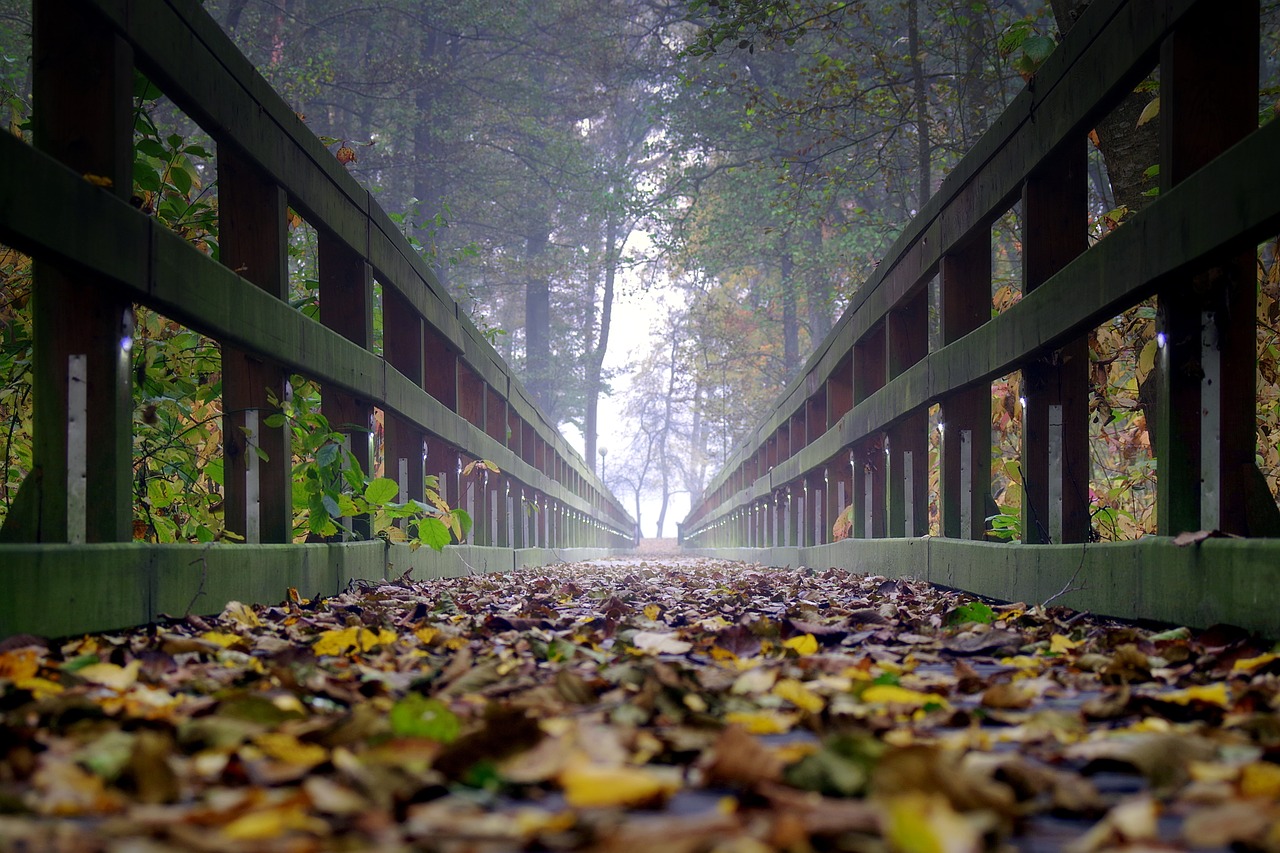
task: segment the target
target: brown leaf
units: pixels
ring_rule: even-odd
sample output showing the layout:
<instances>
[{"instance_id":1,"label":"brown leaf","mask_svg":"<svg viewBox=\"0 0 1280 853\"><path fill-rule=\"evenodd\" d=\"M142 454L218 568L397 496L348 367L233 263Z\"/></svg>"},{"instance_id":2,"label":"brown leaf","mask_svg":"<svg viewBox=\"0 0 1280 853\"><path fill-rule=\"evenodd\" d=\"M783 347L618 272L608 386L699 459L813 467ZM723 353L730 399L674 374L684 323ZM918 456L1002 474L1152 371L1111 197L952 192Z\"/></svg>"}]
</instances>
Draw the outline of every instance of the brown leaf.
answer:
<instances>
[{"instance_id":1,"label":"brown leaf","mask_svg":"<svg viewBox=\"0 0 1280 853\"><path fill-rule=\"evenodd\" d=\"M1014 651L1024 643L1023 636L1015 632L1000 630L993 630L981 633L966 632L944 638L941 644L944 649L955 654L969 655L1003 649Z\"/></svg>"},{"instance_id":2,"label":"brown leaf","mask_svg":"<svg viewBox=\"0 0 1280 853\"><path fill-rule=\"evenodd\" d=\"M750 734L742 726L730 725L723 731L713 747L704 769L710 784L721 783L753 788L765 782L777 782L782 776L783 762L774 751L765 747L758 738Z\"/></svg>"}]
</instances>

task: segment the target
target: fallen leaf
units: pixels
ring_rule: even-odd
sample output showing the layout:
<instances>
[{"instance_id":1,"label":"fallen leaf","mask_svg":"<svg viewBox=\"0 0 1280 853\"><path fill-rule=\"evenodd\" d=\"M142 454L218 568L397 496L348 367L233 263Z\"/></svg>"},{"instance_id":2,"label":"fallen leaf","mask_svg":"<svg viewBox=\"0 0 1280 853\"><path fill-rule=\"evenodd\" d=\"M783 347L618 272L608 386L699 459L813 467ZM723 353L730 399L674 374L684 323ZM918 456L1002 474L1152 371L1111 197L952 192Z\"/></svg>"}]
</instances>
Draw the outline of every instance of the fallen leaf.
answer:
<instances>
[{"instance_id":1,"label":"fallen leaf","mask_svg":"<svg viewBox=\"0 0 1280 853\"><path fill-rule=\"evenodd\" d=\"M632 767L611 767L592 764L588 762L575 762L561 772L558 780L565 793L566 801L575 808L589 808L619 806L635 806L654 803L662 800L679 790L679 782L668 774L660 774L647 769Z\"/></svg>"},{"instance_id":2,"label":"fallen leaf","mask_svg":"<svg viewBox=\"0 0 1280 853\"><path fill-rule=\"evenodd\" d=\"M635 648L650 654L670 654L679 655L684 654L691 650L693 644L679 639L673 634L643 631L637 631L632 638L632 642Z\"/></svg>"}]
</instances>

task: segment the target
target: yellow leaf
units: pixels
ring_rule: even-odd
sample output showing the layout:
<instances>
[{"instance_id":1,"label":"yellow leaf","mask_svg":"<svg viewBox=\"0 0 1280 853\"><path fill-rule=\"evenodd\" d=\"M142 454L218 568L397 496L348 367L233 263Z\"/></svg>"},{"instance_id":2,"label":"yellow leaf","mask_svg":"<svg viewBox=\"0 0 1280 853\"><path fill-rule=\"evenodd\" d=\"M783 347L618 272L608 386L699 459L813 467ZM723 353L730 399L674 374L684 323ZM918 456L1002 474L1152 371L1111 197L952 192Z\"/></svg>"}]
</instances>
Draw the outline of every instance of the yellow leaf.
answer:
<instances>
[{"instance_id":1,"label":"yellow leaf","mask_svg":"<svg viewBox=\"0 0 1280 853\"><path fill-rule=\"evenodd\" d=\"M327 825L318 818L310 817L299 805L290 805L285 807L263 810L247 813L225 825L222 829L222 833L228 840L243 841L256 841L278 838L287 832L295 830L310 831L318 834L326 831Z\"/></svg>"},{"instance_id":2,"label":"yellow leaf","mask_svg":"<svg viewBox=\"0 0 1280 853\"><path fill-rule=\"evenodd\" d=\"M87 173L82 175L84 180L95 186L103 188L112 188L114 181L109 177Z\"/></svg>"},{"instance_id":3,"label":"yellow leaf","mask_svg":"<svg viewBox=\"0 0 1280 853\"><path fill-rule=\"evenodd\" d=\"M805 711L816 714L821 712L825 706L825 700L806 686L801 681L794 679L781 679L772 689L772 693Z\"/></svg>"},{"instance_id":4,"label":"yellow leaf","mask_svg":"<svg viewBox=\"0 0 1280 853\"><path fill-rule=\"evenodd\" d=\"M34 678L39 669L40 663L40 657L34 648L24 648L0 654L0 679L19 681Z\"/></svg>"},{"instance_id":5,"label":"yellow leaf","mask_svg":"<svg viewBox=\"0 0 1280 853\"><path fill-rule=\"evenodd\" d=\"M937 694L915 691L894 685L879 685L873 684L861 692L860 697L864 703L881 704L903 705L915 708L919 708L929 704L935 704L945 708L949 706L945 698Z\"/></svg>"},{"instance_id":6,"label":"yellow leaf","mask_svg":"<svg viewBox=\"0 0 1280 853\"><path fill-rule=\"evenodd\" d=\"M313 650L318 655L340 655L351 651L366 652L379 645L387 645L396 641L396 634L383 628L376 632L362 627L350 627L343 629L336 629L323 632L314 643Z\"/></svg>"},{"instance_id":7,"label":"yellow leaf","mask_svg":"<svg viewBox=\"0 0 1280 853\"><path fill-rule=\"evenodd\" d=\"M1051 638L1050 649L1051 653L1060 654L1073 650L1081 646L1083 642L1073 641L1067 636L1060 634L1054 634Z\"/></svg>"},{"instance_id":8,"label":"yellow leaf","mask_svg":"<svg viewBox=\"0 0 1280 853\"><path fill-rule=\"evenodd\" d=\"M221 616L249 627L261 627L261 622L252 608L238 601L229 601L225 607Z\"/></svg>"},{"instance_id":9,"label":"yellow leaf","mask_svg":"<svg viewBox=\"0 0 1280 853\"><path fill-rule=\"evenodd\" d=\"M1270 799L1280 799L1280 766L1270 762L1259 762L1247 763L1241 770L1240 786L1241 794L1247 797L1266 797Z\"/></svg>"},{"instance_id":10,"label":"yellow leaf","mask_svg":"<svg viewBox=\"0 0 1280 853\"><path fill-rule=\"evenodd\" d=\"M710 650L709 654L712 659L719 662L733 662L737 661L738 657L735 653L714 645Z\"/></svg>"},{"instance_id":11,"label":"yellow leaf","mask_svg":"<svg viewBox=\"0 0 1280 853\"><path fill-rule=\"evenodd\" d=\"M324 747L313 743L304 743L291 734L276 732L266 732L254 738L253 743L267 756L278 761L310 767L320 764L328 759L328 752Z\"/></svg>"},{"instance_id":12,"label":"yellow leaf","mask_svg":"<svg viewBox=\"0 0 1280 853\"><path fill-rule=\"evenodd\" d=\"M103 686L122 691L127 689L136 683L140 666L140 660L134 660L124 667L109 663L101 663L89 665L78 670L76 674L87 681Z\"/></svg>"},{"instance_id":13,"label":"yellow leaf","mask_svg":"<svg viewBox=\"0 0 1280 853\"><path fill-rule=\"evenodd\" d=\"M201 634L200 638L216 644L224 648L230 648L236 645L245 645L244 639L238 635L224 632L209 631Z\"/></svg>"},{"instance_id":14,"label":"yellow leaf","mask_svg":"<svg viewBox=\"0 0 1280 853\"><path fill-rule=\"evenodd\" d=\"M35 677L16 680L13 684L20 689L30 692L35 699L39 700L62 693L65 689L61 684L42 678Z\"/></svg>"},{"instance_id":15,"label":"yellow leaf","mask_svg":"<svg viewBox=\"0 0 1280 853\"><path fill-rule=\"evenodd\" d=\"M1162 694L1157 697L1161 700L1185 706L1193 702L1202 702L1225 708L1229 702L1229 696L1226 685L1223 681L1208 685L1197 686Z\"/></svg>"},{"instance_id":16,"label":"yellow leaf","mask_svg":"<svg viewBox=\"0 0 1280 853\"><path fill-rule=\"evenodd\" d=\"M661 612L661 608L655 604L648 604L643 609L644 615L650 620L657 620L657 619Z\"/></svg>"},{"instance_id":17,"label":"yellow leaf","mask_svg":"<svg viewBox=\"0 0 1280 853\"><path fill-rule=\"evenodd\" d=\"M1274 661L1280 656L1275 653L1265 653L1256 657L1236 660L1233 664L1233 671L1252 672Z\"/></svg>"},{"instance_id":18,"label":"yellow leaf","mask_svg":"<svg viewBox=\"0 0 1280 853\"><path fill-rule=\"evenodd\" d=\"M798 655L803 656L811 655L817 652L818 648L818 643L815 637L811 634L806 634L791 638L783 642L784 647L794 650Z\"/></svg>"},{"instance_id":19,"label":"yellow leaf","mask_svg":"<svg viewBox=\"0 0 1280 853\"><path fill-rule=\"evenodd\" d=\"M782 734L790 731L796 721L795 715L776 711L762 710L751 712L730 712L725 715L724 720L726 724L737 724L742 726L751 734L757 735Z\"/></svg>"},{"instance_id":20,"label":"yellow leaf","mask_svg":"<svg viewBox=\"0 0 1280 853\"><path fill-rule=\"evenodd\" d=\"M884 834L891 850L897 853L948 853L983 849L976 827L955 811L944 796L914 792L891 798L887 803Z\"/></svg>"},{"instance_id":21,"label":"yellow leaf","mask_svg":"<svg viewBox=\"0 0 1280 853\"><path fill-rule=\"evenodd\" d=\"M560 773L559 782L571 807L580 808L641 805L664 799L679 789L679 783L673 778L662 776L645 769L634 767L609 767L576 760Z\"/></svg>"},{"instance_id":22,"label":"yellow leaf","mask_svg":"<svg viewBox=\"0 0 1280 853\"><path fill-rule=\"evenodd\" d=\"M1140 127L1152 120L1159 115L1160 109L1160 97L1156 95L1144 108L1137 121L1136 127Z\"/></svg>"},{"instance_id":23,"label":"yellow leaf","mask_svg":"<svg viewBox=\"0 0 1280 853\"><path fill-rule=\"evenodd\" d=\"M414 634L417 639L425 645L431 645L434 640L438 637L440 633L439 629L429 626L415 630Z\"/></svg>"}]
</instances>

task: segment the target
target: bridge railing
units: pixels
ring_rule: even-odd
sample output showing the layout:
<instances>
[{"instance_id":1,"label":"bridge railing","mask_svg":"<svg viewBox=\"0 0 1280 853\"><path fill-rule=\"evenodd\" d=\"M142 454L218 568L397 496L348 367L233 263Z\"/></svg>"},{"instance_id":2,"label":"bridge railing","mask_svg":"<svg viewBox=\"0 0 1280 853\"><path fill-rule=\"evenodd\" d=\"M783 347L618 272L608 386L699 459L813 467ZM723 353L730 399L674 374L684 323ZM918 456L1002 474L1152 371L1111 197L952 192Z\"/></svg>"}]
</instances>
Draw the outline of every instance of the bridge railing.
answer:
<instances>
[{"instance_id":1,"label":"bridge railing","mask_svg":"<svg viewBox=\"0 0 1280 853\"><path fill-rule=\"evenodd\" d=\"M854 538L917 537L929 534L930 428L941 431L938 483L941 534L956 540L983 540L992 514L992 379L1022 371L1022 542L1077 543L1090 539L1089 370L1088 334L1100 324L1153 295L1158 297L1159 394L1155 418L1159 533L1214 529L1247 536L1280 535L1275 502L1255 464L1255 351L1256 247L1280 228L1280 120L1258 127L1259 5L1188 0L1097 0L909 226L765 420L733 453L682 526L683 542L694 547L805 548L831 542L833 520L851 505ZM1087 147L1090 130L1159 63L1159 198L1093 246L1088 246ZM1021 201L1022 300L992 317L992 223ZM930 287L937 276L941 344L929 351ZM931 428L930 406L941 407Z\"/></svg>"},{"instance_id":2,"label":"bridge railing","mask_svg":"<svg viewBox=\"0 0 1280 853\"><path fill-rule=\"evenodd\" d=\"M41 623L47 632L145 621L161 612L180 612L184 587L157 601L157 549L111 547L76 563L90 568L55 580L47 571L51 544L128 543L132 538L132 395L129 351L133 340L133 303L139 303L214 339L221 346L225 526L249 544L201 550L205 570L211 559L237 566L293 537L288 428L270 419L294 372L320 383L323 415L346 432L353 452L371 471L374 408L383 410L385 471L401 485L400 499L423 499L425 475L437 475L445 500L469 510L476 521L469 544L515 553L539 549L627 547L635 525L627 512L561 437L388 216L259 74L195 0L35 0L33 36L33 146L0 133L0 239L34 257L34 473L14 504L8 537L38 546L4 546L6 606L0 609L0 634L30 625L29 609L52 610L65 598L57 583L92 592L96 584L117 589L99 599L142 597L144 604L113 615ZM216 143L220 264L129 203L132 184L135 66ZM286 219L292 209L317 231L319 323L288 304ZM374 353L374 281L382 285L382 350ZM309 559L337 572L321 586L342 585L344 559L314 554ZM465 461L492 460L502 473L461 478ZM202 578L203 606L221 606L211 580ZM431 557L404 552L401 567ZM377 558L353 558L379 575ZM91 568L104 562L115 566L113 578ZM191 564L191 552L161 561Z\"/></svg>"}]
</instances>

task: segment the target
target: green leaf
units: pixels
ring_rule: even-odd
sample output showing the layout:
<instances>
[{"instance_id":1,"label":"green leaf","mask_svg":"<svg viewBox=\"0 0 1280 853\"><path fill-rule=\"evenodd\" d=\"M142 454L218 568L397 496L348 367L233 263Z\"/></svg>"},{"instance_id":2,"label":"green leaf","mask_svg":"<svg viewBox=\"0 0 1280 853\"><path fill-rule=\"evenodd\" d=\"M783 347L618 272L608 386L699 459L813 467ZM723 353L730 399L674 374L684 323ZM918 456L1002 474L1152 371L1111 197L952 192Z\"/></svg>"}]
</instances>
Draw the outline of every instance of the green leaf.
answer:
<instances>
[{"instance_id":1,"label":"green leaf","mask_svg":"<svg viewBox=\"0 0 1280 853\"><path fill-rule=\"evenodd\" d=\"M464 510L460 508L455 508L451 512L458 524L460 532L459 541L467 539L473 527L473 521L470 515Z\"/></svg>"},{"instance_id":2,"label":"green leaf","mask_svg":"<svg viewBox=\"0 0 1280 853\"><path fill-rule=\"evenodd\" d=\"M1055 48L1056 44L1051 38L1044 36L1032 36L1025 39L1021 45L1023 52L1037 67L1045 61Z\"/></svg>"},{"instance_id":3,"label":"green leaf","mask_svg":"<svg viewBox=\"0 0 1280 853\"><path fill-rule=\"evenodd\" d=\"M286 421L286 417L281 413L276 413L266 417L263 421L264 426L271 428L277 428L283 426Z\"/></svg>"},{"instance_id":4,"label":"green leaf","mask_svg":"<svg viewBox=\"0 0 1280 853\"><path fill-rule=\"evenodd\" d=\"M372 480L365 489L364 496L369 503L375 505L382 505L394 499L398 494L399 486L395 481L388 478L383 477Z\"/></svg>"},{"instance_id":5,"label":"green leaf","mask_svg":"<svg viewBox=\"0 0 1280 853\"><path fill-rule=\"evenodd\" d=\"M149 138L139 139L135 146L136 151L151 157L159 159L167 159L168 153L162 144L157 140Z\"/></svg>"},{"instance_id":6,"label":"green leaf","mask_svg":"<svg viewBox=\"0 0 1280 853\"><path fill-rule=\"evenodd\" d=\"M410 693L394 704L389 714L391 728L394 734L401 737L411 737L424 738L446 744L453 742L459 735L461 728L460 722L444 703L436 699L425 697L417 693Z\"/></svg>"},{"instance_id":7,"label":"green leaf","mask_svg":"<svg viewBox=\"0 0 1280 853\"><path fill-rule=\"evenodd\" d=\"M333 465L337 461L341 447L333 443L327 443L320 447L316 454L316 462L322 468L327 468Z\"/></svg>"},{"instance_id":8,"label":"green leaf","mask_svg":"<svg viewBox=\"0 0 1280 853\"><path fill-rule=\"evenodd\" d=\"M417 534L422 543L437 551L442 551L452 540L448 529L439 518L429 517L419 521L417 525Z\"/></svg>"},{"instance_id":9,"label":"green leaf","mask_svg":"<svg viewBox=\"0 0 1280 853\"><path fill-rule=\"evenodd\" d=\"M948 624L956 625L970 623L990 624L995 621L996 615L991 607L980 601L972 601L958 607L948 616Z\"/></svg>"}]
</instances>

